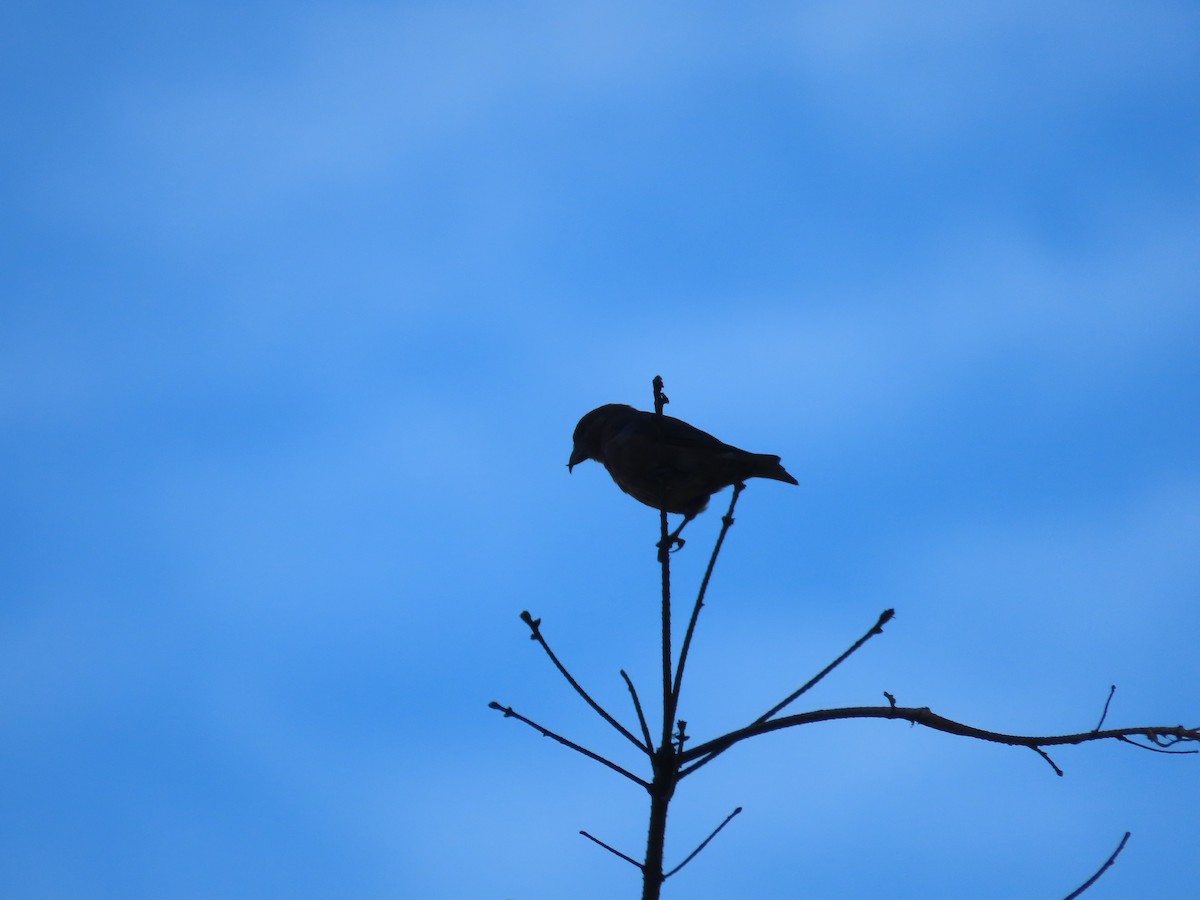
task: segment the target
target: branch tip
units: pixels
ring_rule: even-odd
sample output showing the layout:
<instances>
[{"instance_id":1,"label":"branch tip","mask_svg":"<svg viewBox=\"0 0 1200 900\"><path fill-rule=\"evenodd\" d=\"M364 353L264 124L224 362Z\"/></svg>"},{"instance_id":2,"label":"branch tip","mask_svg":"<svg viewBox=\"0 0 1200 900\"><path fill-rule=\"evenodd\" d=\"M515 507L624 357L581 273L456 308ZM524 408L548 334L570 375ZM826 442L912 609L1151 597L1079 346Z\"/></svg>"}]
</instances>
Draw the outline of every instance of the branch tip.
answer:
<instances>
[{"instance_id":1,"label":"branch tip","mask_svg":"<svg viewBox=\"0 0 1200 900\"><path fill-rule=\"evenodd\" d=\"M1074 900L1092 886L1116 860L1125 847L1132 833L1127 831L1114 851L1096 872L1078 888L1066 897L1064 900Z\"/></svg>"},{"instance_id":2,"label":"branch tip","mask_svg":"<svg viewBox=\"0 0 1200 900\"><path fill-rule=\"evenodd\" d=\"M595 837L586 831L581 829L578 833L587 838L622 859L630 863L640 870L644 870L644 866L634 859Z\"/></svg>"},{"instance_id":3,"label":"branch tip","mask_svg":"<svg viewBox=\"0 0 1200 900\"><path fill-rule=\"evenodd\" d=\"M1031 748L1041 756L1052 768L1058 777L1064 777L1064 772L1042 748L1033 744Z\"/></svg>"},{"instance_id":4,"label":"branch tip","mask_svg":"<svg viewBox=\"0 0 1200 900\"><path fill-rule=\"evenodd\" d=\"M1114 684L1110 686L1110 691L1104 705L1101 717L1094 730L1094 731L1098 731L1102 728L1107 716L1111 702L1115 693L1117 686Z\"/></svg>"},{"instance_id":5,"label":"branch tip","mask_svg":"<svg viewBox=\"0 0 1200 900\"><path fill-rule=\"evenodd\" d=\"M531 627L531 639L537 641L552 663L575 691L591 708L615 729L641 750L648 751L648 747L623 726L606 710L597 703L572 675L551 648L538 627L541 620L532 618L527 612L522 612L522 618Z\"/></svg>"},{"instance_id":6,"label":"branch tip","mask_svg":"<svg viewBox=\"0 0 1200 900\"><path fill-rule=\"evenodd\" d=\"M679 871L701 852L732 819L742 812L742 808L740 805L724 819L722 823L683 860L680 864L664 874L663 879L664 881Z\"/></svg>"},{"instance_id":7,"label":"branch tip","mask_svg":"<svg viewBox=\"0 0 1200 900\"><path fill-rule=\"evenodd\" d=\"M520 618L531 630L531 639L536 639L539 633L541 618L534 618L527 610L520 612Z\"/></svg>"}]
</instances>

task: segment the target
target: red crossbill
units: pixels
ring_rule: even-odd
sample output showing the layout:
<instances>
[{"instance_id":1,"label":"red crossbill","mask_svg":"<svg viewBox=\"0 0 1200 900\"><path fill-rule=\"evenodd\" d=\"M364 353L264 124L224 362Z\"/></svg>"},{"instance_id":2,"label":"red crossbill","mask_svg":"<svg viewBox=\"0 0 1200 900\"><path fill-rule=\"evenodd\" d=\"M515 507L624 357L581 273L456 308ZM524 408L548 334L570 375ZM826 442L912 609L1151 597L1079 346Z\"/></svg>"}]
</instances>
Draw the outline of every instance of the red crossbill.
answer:
<instances>
[{"instance_id":1,"label":"red crossbill","mask_svg":"<svg viewBox=\"0 0 1200 900\"><path fill-rule=\"evenodd\" d=\"M685 516L684 524L706 508L712 493L755 476L796 484L796 480L782 467L779 456L747 452L727 444L679 419L641 411L624 404L606 404L584 415L575 428L568 469L589 458L602 463L620 489L646 505Z\"/></svg>"}]
</instances>

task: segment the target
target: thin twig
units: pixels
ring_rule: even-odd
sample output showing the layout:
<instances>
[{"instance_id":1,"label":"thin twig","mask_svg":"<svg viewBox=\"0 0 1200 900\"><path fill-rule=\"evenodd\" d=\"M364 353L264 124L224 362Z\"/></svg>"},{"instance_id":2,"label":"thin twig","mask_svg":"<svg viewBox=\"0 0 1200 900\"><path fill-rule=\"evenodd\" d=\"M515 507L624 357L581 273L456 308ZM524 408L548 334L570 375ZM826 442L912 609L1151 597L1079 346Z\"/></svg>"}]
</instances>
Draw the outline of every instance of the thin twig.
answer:
<instances>
[{"instance_id":1,"label":"thin twig","mask_svg":"<svg viewBox=\"0 0 1200 900\"><path fill-rule=\"evenodd\" d=\"M1094 884L1115 861L1126 845L1132 833L1127 831L1114 851L1099 869L1085 882L1078 888L1066 897L1063 900L1074 900L1077 898Z\"/></svg>"},{"instance_id":2,"label":"thin twig","mask_svg":"<svg viewBox=\"0 0 1200 900\"><path fill-rule=\"evenodd\" d=\"M523 611L520 615L521 620L531 629L531 638L539 643L555 666L574 689L598 714L642 751L648 754L652 751L649 744L644 744L593 699L571 675L549 646L540 630L540 619L534 619L528 611Z\"/></svg>"},{"instance_id":3,"label":"thin twig","mask_svg":"<svg viewBox=\"0 0 1200 900\"><path fill-rule=\"evenodd\" d=\"M1139 733L1139 735L1159 746L1148 746L1133 740L1128 736L1119 736L1118 739L1135 747L1142 750L1170 755L1189 754L1198 754L1200 750L1177 750L1165 749L1171 747L1175 744L1189 739L1168 735L1169 740L1160 739L1156 730L1148 730L1143 734Z\"/></svg>"},{"instance_id":4,"label":"thin twig","mask_svg":"<svg viewBox=\"0 0 1200 900\"><path fill-rule=\"evenodd\" d=\"M643 710L636 690L628 674L622 669L620 673L626 683L631 696L643 735L646 746L651 747L653 742Z\"/></svg>"},{"instance_id":5,"label":"thin twig","mask_svg":"<svg viewBox=\"0 0 1200 900\"><path fill-rule=\"evenodd\" d=\"M664 880L670 877L679 871L685 866L700 852L704 849L707 845L734 817L742 812L742 807L739 806L703 841L678 865L663 875Z\"/></svg>"},{"instance_id":6,"label":"thin twig","mask_svg":"<svg viewBox=\"0 0 1200 900\"><path fill-rule=\"evenodd\" d=\"M1114 684L1110 686L1110 691L1105 703L1099 722L1094 730L1099 730L1103 725L1106 719L1110 705L1116 690L1116 685Z\"/></svg>"},{"instance_id":7,"label":"thin twig","mask_svg":"<svg viewBox=\"0 0 1200 900\"><path fill-rule=\"evenodd\" d=\"M580 834L591 840L620 858L630 863L640 870L644 869L642 864L608 844L600 840L584 830L580 830Z\"/></svg>"},{"instance_id":8,"label":"thin twig","mask_svg":"<svg viewBox=\"0 0 1200 900\"><path fill-rule=\"evenodd\" d=\"M744 483L738 482L734 486L728 511L722 519L722 525L700 586L682 645L680 657L676 668L671 698L671 719L678 710L683 674L693 636L709 582L719 553L728 530L734 522L733 513L741 491L746 487Z\"/></svg>"},{"instance_id":9,"label":"thin twig","mask_svg":"<svg viewBox=\"0 0 1200 900\"><path fill-rule=\"evenodd\" d=\"M495 701L491 701L488 707L502 712L506 718L511 717L528 725L547 737L596 761L623 775L642 787L648 790L650 786L647 782L615 763L596 753L554 732L516 712L510 707L504 706Z\"/></svg>"},{"instance_id":10,"label":"thin twig","mask_svg":"<svg viewBox=\"0 0 1200 900\"><path fill-rule=\"evenodd\" d=\"M777 713L793 702L817 684L872 637L881 633L885 624L893 618L895 613L894 609L887 609L881 613L876 623L847 650L806 683L782 701L758 718L753 724L758 725L770 719Z\"/></svg>"},{"instance_id":11,"label":"thin twig","mask_svg":"<svg viewBox=\"0 0 1200 900\"><path fill-rule=\"evenodd\" d=\"M1052 768L1059 777L1063 776L1064 772L1042 748L1034 745L1031 749L1032 749L1042 757Z\"/></svg>"}]
</instances>

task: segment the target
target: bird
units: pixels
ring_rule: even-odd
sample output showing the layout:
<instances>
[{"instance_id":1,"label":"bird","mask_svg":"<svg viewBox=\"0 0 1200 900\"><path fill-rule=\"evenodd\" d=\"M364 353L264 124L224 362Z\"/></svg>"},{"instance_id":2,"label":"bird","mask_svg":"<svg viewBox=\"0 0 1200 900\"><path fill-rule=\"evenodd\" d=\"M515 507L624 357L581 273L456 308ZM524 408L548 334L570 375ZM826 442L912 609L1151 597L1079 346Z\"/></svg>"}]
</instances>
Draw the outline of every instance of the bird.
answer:
<instances>
[{"instance_id":1,"label":"bird","mask_svg":"<svg viewBox=\"0 0 1200 900\"><path fill-rule=\"evenodd\" d=\"M679 535L685 525L706 508L713 493L755 476L798 485L797 480L782 466L779 455L753 453L734 447L677 418L638 410L626 404L607 404L587 412L577 423L573 436L573 448L567 465L569 472L588 458L603 464L619 488L647 506L684 516L684 521L668 540L681 548L683 542Z\"/></svg>"}]
</instances>

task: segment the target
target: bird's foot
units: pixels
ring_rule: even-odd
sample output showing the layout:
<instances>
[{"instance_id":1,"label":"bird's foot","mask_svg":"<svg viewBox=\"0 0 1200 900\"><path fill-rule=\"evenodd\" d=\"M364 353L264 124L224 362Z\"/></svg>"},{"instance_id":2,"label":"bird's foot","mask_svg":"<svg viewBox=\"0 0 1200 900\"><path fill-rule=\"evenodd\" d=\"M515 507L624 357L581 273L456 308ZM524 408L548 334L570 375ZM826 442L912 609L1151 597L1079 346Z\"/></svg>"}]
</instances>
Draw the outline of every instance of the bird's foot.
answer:
<instances>
[{"instance_id":1,"label":"bird's foot","mask_svg":"<svg viewBox=\"0 0 1200 900\"><path fill-rule=\"evenodd\" d=\"M659 551L659 562L665 561L667 554L679 550L684 546L685 542L680 536L683 529L694 516L685 516L684 520L680 523L679 527L656 545Z\"/></svg>"},{"instance_id":2,"label":"bird's foot","mask_svg":"<svg viewBox=\"0 0 1200 900\"><path fill-rule=\"evenodd\" d=\"M658 542L656 546L659 552L659 560L662 562L666 554L676 552L683 547L686 542L677 533L668 536L665 540Z\"/></svg>"}]
</instances>

